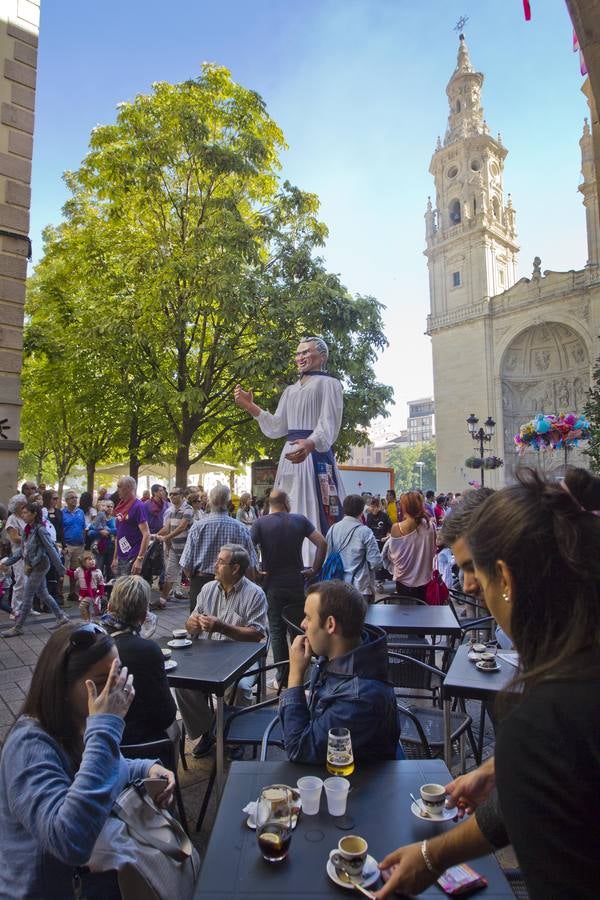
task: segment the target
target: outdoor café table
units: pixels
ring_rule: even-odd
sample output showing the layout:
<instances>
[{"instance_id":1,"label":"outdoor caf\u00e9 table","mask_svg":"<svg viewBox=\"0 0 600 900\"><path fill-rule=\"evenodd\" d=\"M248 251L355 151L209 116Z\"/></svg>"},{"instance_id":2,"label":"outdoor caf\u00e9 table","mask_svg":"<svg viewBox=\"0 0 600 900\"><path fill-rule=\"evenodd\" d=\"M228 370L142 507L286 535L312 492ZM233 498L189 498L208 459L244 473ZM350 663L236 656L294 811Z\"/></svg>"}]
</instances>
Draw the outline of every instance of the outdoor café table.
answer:
<instances>
[{"instance_id":1,"label":"outdoor caf\u00e9 table","mask_svg":"<svg viewBox=\"0 0 600 900\"><path fill-rule=\"evenodd\" d=\"M431 782L446 784L451 776L441 760L405 760L361 765L349 777L351 789L348 799L347 815L354 823L350 830L340 830L328 812L323 790L320 811L316 816L300 815L297 827L293 832L288 858L279 864L268 864L261 856L254 831L245 824L247 816L241 809L250 801L255 800L264 786L277 783L295 786L298 778L308 774L328 777L325 767L270 761L233 762L230 768L194 895L199 900L251 899L294 900L305 898L316 900L343 896L343 889L331 882L326 872L328 854L345 834L359 834L367 840L370 853L377 861L399 846L432 837L441 831L455 826L451 823L441 825L416 818L410 811L410 793L417 795L421 784ZM515 900L511 890L494 856L487 856L472 863L473 867L489 881L489 887L481 892L481 900ZM438 898L444 897L436 884L419 896ZM369 889L374 891L383 885L380 879Z\"/></svg>"},{"instance_id":2,"label":"outdoor caf\u00e9 table","mask_svg":"<svg viewBox=\"0 0 600 900\"><path fill-rule=\"evenodd\" d=\"M461 637L461 628L450 606L430 606L376 603L369 605L365 620L367 624L378 626L388 633L411 635L443 635Z\"/></svg>"},{"instance_id":3,"label":"outdoor caf\u00e9 table","mask_svg":"<svg viewBox=\"0 0 600 900\"><path fill-rule=\"evenodd\" d=\"M191 646L172 650L171 658L177 662L177 667L167 672L168 683L171 688L185 688L215 695L217 699L215 728L216 738L216 780L218 796L222 792L224 780L224 696L226 689L245 673L248 668L265 653L265 642L246 642L223 640L198 639L192 641ZM162 648L167 648L168 636L157 641Z\"/></svg>"},{"instance_id":4,"label":"outdoor caf\u00e9 table","mask_svg":"<svg viewBox=\"0 0 600 900\"><path fill-rule=\"evenodd\" d=\"M474 663L467 658L471 646L463 644L457 648L453 659L446 673L442 688L442 694L444 713L444 756L447 766L451 763L450 719L452 698L457 697L484 701L492 699L507 686L517 673L516 667L498 656L498 662L501 668L496 672L483 672L477 669Z\"/></svg>"}]
</instances>

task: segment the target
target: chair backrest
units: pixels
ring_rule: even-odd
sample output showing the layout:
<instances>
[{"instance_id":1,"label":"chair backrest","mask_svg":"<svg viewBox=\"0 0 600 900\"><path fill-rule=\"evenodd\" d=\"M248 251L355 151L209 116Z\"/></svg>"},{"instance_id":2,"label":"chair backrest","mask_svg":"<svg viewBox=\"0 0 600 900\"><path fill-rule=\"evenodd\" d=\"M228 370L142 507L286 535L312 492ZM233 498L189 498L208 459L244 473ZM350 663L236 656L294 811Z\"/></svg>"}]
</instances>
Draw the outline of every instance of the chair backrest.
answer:
<instances>
[{"instance_id":1,"label":"chair backrest","mask_svg":"<svg viewBox=\"0 0 600 900\"><path fill-rule=\"evenodd\" d=\"M391 683L397 688L413 691L417 690L426 692L432 698L437 694L444 678L444 673L434 665L435 659L435 648L424 639L422 644L423 650L420 646L421 642L412 637L406 642L397 641L393 643L388 639L388 676ZM412 693L404 695L396 691L397 696L416 696ZM408 642L412 646L405 646Z\"/></svg>"},{"instance_id":2,"label":"chair backrest","mask_svg":"<svg viewBox=\"0 0 600 900\"><path fill-rule=\"evenodd\" d=\"M175 770L175 747L170 738L166 738L149 742L134 744L122 744L120 748L121 753L125 758L132 759L147 759L158 758L165 767L171 770Z\"/></svg>"},{"instance_id":3,"label":"chair backrest","mask_svg":"<svg viewBox=\"0 0 600 900\"><path fill-rule=\"evenodd\" d=\"M281 614L283 619L291 633L296 636L305 634L300 626L300 624L304 618L304 606L300 604L289 604L284 607Z\"/></svg>"}]
</instances>

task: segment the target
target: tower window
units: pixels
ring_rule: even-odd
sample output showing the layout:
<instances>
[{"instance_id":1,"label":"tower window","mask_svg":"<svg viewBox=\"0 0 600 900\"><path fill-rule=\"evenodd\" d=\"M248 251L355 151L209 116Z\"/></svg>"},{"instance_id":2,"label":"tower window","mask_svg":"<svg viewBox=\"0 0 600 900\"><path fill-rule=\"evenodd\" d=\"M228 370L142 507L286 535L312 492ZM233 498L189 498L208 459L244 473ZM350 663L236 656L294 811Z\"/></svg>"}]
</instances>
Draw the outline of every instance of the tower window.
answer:
<instances>
[{"instance_id":1,"label":"tower window","mask_svg":"<svg viewBox=\"0 0 600 900\"><path fill-rule=\"evenodd\" d=\"M460 201L457 199L451 202L449 209L449 216L451 224L455 225L461 223L461 208Z\"/></svg>"},{"instance_id":2,"label":"tower window","mask_svg":"<svg viewBox=\"0 0 600 900\"><path fill-rule=\"evenodd\" d=\"M462 286L461 285L461 275L460 271L456 271L452 273L452 283L454 288Z\"/></svg>"},{"instance_id":3,"label":"tower window","mask_svg":"<svg viewBox=\"0 0 600 900\"><path fill-rule=\"evenodd\" d=\"M499 217L499 203L497 197L493 197L492 202L492 209L494 218L498 219Z\"/></svg>"},{"instance_id":4,"label":"tower window","mask_svg":"<svg viewBox=\"0 0 600 900\"><path fill-rule=\"evenodd\" d=\"M456 101L456 105L455 107L456 113L460 113L461 111L461 104L460 100L458 100Z\"/></svg>"},{"instance_id":5,"label":"tower window","mask_svg":"<svg viewBox=\"0 0 600 900\"><path fill-rule=\"evenodd\" d=\"M501 286L504 286L505 282L505 278L504 273L501 269L499 272L499 281Z\"/></svg>"}]
</instances>

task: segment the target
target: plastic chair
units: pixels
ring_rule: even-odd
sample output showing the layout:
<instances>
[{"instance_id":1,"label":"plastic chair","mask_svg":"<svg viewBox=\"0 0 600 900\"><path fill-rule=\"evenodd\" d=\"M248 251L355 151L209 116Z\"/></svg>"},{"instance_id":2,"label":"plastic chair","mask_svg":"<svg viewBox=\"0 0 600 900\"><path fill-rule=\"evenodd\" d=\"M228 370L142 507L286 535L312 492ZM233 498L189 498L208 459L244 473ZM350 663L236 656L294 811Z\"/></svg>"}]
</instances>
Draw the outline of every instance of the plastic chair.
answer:
<instances>
[{"instance_id":1,"label":"plastic chair","mask_svg":"<svg viewBox=\"0 0 600 900\"><path fill-rule=\"evenodd\" d=\"M180 820L184 830L188 833L188 825L178 777L178 771L175 746L169 737L159 740L136 744L122 744L120 748L121 754L128 759L146 759L158 758L164 766L174 772L175 778L175 796Z\"/></svg>"}]
</instances>

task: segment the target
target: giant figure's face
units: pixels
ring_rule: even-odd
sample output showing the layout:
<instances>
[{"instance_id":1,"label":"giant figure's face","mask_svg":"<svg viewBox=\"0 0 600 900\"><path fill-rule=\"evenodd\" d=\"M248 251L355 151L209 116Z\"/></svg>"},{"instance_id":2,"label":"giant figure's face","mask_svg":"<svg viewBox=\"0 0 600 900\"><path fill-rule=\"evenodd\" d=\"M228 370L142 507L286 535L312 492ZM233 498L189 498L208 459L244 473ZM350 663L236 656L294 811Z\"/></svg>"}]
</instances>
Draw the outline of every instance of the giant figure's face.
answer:
<instances>
[{"instance_id":1,"label":"giant figure's face","mask_svg":"<svg viewBox=\"0 0 600 900\"><path fill-rule=\"evenodd\" d=\"M300 374L314 370L319 370L323 362L324 355L318 351L314 343L308 342L300 342L295 353L295 361Z\"/></svg>"}]
</instances>

